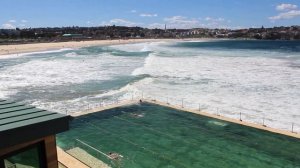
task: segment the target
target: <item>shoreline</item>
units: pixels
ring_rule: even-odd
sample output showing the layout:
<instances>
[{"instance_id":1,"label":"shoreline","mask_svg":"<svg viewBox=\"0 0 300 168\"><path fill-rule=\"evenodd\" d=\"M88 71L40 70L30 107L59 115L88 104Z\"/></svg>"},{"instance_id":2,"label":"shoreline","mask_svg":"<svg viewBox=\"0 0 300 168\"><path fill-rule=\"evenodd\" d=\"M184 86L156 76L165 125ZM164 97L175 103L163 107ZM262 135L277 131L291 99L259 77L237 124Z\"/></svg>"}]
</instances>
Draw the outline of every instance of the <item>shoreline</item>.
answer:
<instances>
[{"instance_id":1,"label":"shoreline","mask_svg":"<svg viewBox=\"0 0 300 168\"><path fill-rule=\"evenodd\" d=\"M22 44L18 44L0 45L0 57L3 56L10 56L14 55L18 56L18 54L25 54L35 52L40 52L56 50L63 49L75 49L84 47L95 46L117 45L122 44L131 44L135 43L152 42L159 42L163 41L172 42L189 42L197 41L201 42L219 40L238 40L269 41L267 40L245 39L231 39L217 38L219 39L211 38L184 38L182 39L131 39L123 40L125 39L109 40L99 40L83 41L79 41L57 42L35 43Z\"/></svg>"},{"instance_id":2,"label":"shoreline","mask_svg":"<svg viewBox=\"0 0 300 168\"><path fill-rule=\"evenodd\" d=\"M123 44L141 43L146 42L170 41L180 41L180 39L131 39L127 40L101 40L85 41L81 41L61 42L41 43L25 44L5 45L0 45L0 56L7 56L17 54L24 54L34 52L39 52L55 50L62 49L73 49L92 46L116 45Z\"/></svg>"},{"instance_id":3,"label":"shoreline","mask_svg":"<svg viewBox=\"0 0 300 168\"><path fill-rule=\"evenodd\" d=\"M130 44L138 43L153 42L180 42L197 41L202 42L215 40L216 39L208 38L188 38L186 39L131 39L123 40L125 39L115 40L102 40L80 41L60 42L38 43L22 44L4 45L0 45L0 58L4 56L19 56L19 54L28 54L36 52L44 52L63 49L74 49L92 46L104 46L109 45Z\"/></svg>"}]
</instances>

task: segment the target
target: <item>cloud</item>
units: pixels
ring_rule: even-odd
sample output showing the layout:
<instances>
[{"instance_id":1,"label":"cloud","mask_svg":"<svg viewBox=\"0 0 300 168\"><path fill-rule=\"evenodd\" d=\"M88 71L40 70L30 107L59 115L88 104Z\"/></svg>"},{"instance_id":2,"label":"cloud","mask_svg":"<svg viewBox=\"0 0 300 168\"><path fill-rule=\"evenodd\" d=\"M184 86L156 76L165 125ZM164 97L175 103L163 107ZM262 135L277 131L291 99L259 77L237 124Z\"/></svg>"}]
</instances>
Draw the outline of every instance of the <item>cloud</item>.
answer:
<instances>
[{"instance_id":1,"label":"cloud","mask_svg":"<svg viewBox=\"0 0 300 168\"><path fill-rule=\"evenodd\" d=\"M226 20L225 19L220 17L218 18L206 17L205 20L208 21L218 22L222 22Z\"/></svg>"},{"instance_id":2,"label":"cloud","mask_svg":"<svg viewBox=\"0 0 300 168\"><path fill-rule=\"evenodd\" d=\"M279 20L287 19L291 19L297 17L299 17L300 15L300 10L291 10L291 11L279 13L278 15L270 17L268 18L272 21Z\"/></svg>"},{"instance_id":3,"label":"cloud","mask_svg":"<svg viewBox=\"0 0 300 168\"><path fill-rule=\"evenodd\" d=\"M157 14L151 14L143 13L139 15L142 17L157 17L159 15Z\"/></svg>"},{"instance_id":4,"label":"cloud","mask_svg":"<svg viewBox=\"0 0 300 168\"><path fill-rule=\"evenodd\" d=\"M23 28L27 26L24 24L19 24L18 27Z\"/></svg>"},{"instance_id":5,"label":"cloud","mask_svg":"<svg viewBox=\"0 0 300 168\"><path fill-rule=\"evenodd\" d=\"M153 29L156 28L160 29L164 29L165 25L166 24L158 23L151 23L153 24L149 24L148 27L149 28Z\"/></svg>"},{"instance_id":6,"label":"cloud","mask_svg":"<svg viewBox=\"0 0 300 168\"><path fill-rule=\"evenodd\" d=\"M132 10L129 12L133 13L137 13L137 11L136 10Z\"/></svg>"},{"instance_id":7,"label":"cloud","mask_svg":"<svg viewBox=\"0 0 300 168\"><path fill-rule=\"evenodd\" d=\"M205 20L208 21L212 19L210 17L206 17Z\"/></svg>"},{"instance_id":8,"label":"cloud","mask_svg":"<svg viewBox=\"0 0 300 168\"><path fill-rule=\"evenodd\" d=\"M201 27L210 28L229 28L231 27L227 25L231 23L231 20L226 20L225 18L221 17L213 18L215 17L207 17L203 19L199 19L204 21L201 25Z\"/></svg>"},{"instance_id":9,"label":"cloud","mask_svg":"<svg viewBox=\"0 0 300 168\"><path fill-rule=\"evenodd\" d=\"M170 17L164 18L164 23L153 23L148 25L149 28L158 28L163 29L165 26L166 23L168 29L169 28L175 28L182 29L197 28L201 27L208 28L228 28L228 26L227 24L231 22L231 21L221 17L215 18L211 17L201 18L190 18L183 16L174 16Z\"/></svg>"},{"instance_id":10,"label":"cloud","mask_svg":"<svg viewBox=\"0 0 300 168\"><path fill-rule=\"evenodd\" d=\"M137 23L133 22L123 19L114 19L110 20L110 23L118 25L130 26L137 25L135 24Z\"/></svg>"},{"instance_id":11,"label":"cloud","mask_svg":"<svg viewBox=\"0 0 300 168\"><path fill-rule=\"evenodd\" d=\"M123 19L115 18L117 19L113 19L108 22L102 22L102 25L113 25L122 26L126 26L133 27L131 26L136 26L140 23L137 23Z\"/></svg>"},{"instance_id":12,"label":"cloud","mask_svg":"<svg viewBox=\"0 0 300 168\"><path fill-rule=\"evenodd\" d=\"M285 3L278 5L277 4L276 9L279 11L293 10L298 8L298 6L293 4L283 4Z\"/></svg>"},{"instance_id":13,"label":"cloud","mask_svg":"<svg viewBox=\"0 0 300 168\"><path fill-rule=\"evenodd\" d=\"M91 21L87 21L86 24L89 25L93 24Z\"/></svg>"},{"instance_id":14,"label":"cloud","mask_svg":"<svg viewBox=\"0 0 300 168\"><path fill-rule=\"evenodd\" d=\"M199 27L200 21L198 19L183 17L185 16L172 16L174 17L165 18L164 21L168 24L166 25L170 28L183 28L181 29L192 28Z\"/></svg>"},{"instance_id":15,"label":"cloud","mask_svg":"<svg viewBox=\"0 0 300 168\"><path fill-rule=\"evenodd\" d=\"M9 23L4 23L6 24L2 24L2 28L5 29L15 29L16 28L13 24Z\"/></svg>"},{"instance_id":16,"label":"cloud","mask_svg":"<svg viewBox=\"0 0 300 168\"><path fill-rule=\"evenodd\" d=\"M293 4L287 4L283 3L281 4L276 6L276 11L282 11L275 16L268 17L268 18L271 22L275 22L277 20L292 19L296 17L299 17L300 15L300 10L298 10L298 6Z\"/></svg>"},{"instance_id":17,"label":"cloud","mask_svg":"<svg viewBox=\"0 0 300 168\"><path fill-rule=\"evenodd\" d=\"M27 26L24 24L28 22L28 21L24 19L19 22L13 19L9 20L5 23L3 25L2 23L2 28L5 29L15 29L17 27L23 28Z\"/></svg>"}]
</instances>

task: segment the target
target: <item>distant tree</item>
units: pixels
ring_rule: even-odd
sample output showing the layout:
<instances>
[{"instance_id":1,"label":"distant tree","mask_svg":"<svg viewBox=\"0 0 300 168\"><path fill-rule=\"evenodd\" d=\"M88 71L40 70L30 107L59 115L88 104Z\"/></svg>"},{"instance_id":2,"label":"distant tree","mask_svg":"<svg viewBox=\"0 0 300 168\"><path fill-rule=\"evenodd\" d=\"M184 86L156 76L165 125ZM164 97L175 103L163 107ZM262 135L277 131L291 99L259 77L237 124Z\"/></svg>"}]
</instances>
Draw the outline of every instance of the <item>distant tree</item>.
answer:
<instances>
[{"instance_id":1,"label":"distant tree","mask_svg":"<svg viewBox=\"0 0 300 168\"><path fill-rule=\"evenodd\" d=\"M255 39L262 39L262 36L258 33L253 36Z\"/></svg>"},{"instance_id":2,"label":"distant tree","mask_svg":"<svg viewBox=\"0 0 300 168\"><path fill-rule=\"evenodd\" d=\"M131 37L131 33L129 32L127 32L126 35L127 39L129 37Z\"/></svg>"}]
</instances>

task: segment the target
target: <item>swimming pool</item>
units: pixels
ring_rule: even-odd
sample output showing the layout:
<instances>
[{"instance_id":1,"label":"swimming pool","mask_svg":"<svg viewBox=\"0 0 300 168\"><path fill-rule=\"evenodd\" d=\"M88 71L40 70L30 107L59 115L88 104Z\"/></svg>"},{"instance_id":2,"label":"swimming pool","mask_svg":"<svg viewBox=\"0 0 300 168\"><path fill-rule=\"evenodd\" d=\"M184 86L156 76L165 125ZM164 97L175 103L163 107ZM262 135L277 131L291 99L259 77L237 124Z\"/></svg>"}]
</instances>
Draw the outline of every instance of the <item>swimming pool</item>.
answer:
<instances>
[{"instance_id":1,"label":"swimming pool","mask_svg":"<svg viewBox=\"0 0 300 168\"><path fill-rule=\"evenodd\" d=\"M57 135L57 145L68 152L72 152L72 149L80 149L101 160L112 167L139 168L137 167L150 168L176 167L185 168L225 168L244 167L267 168L286 167L291 168L300 167L300 139L293 138L227 122L202 116L148 103L144 103L127 106L119 107L95 113L85 115L74 118L70 124L71 130ZM110 159L109 153L115 153L119 155L119 160Z\"/></svg>"}]
</instances>

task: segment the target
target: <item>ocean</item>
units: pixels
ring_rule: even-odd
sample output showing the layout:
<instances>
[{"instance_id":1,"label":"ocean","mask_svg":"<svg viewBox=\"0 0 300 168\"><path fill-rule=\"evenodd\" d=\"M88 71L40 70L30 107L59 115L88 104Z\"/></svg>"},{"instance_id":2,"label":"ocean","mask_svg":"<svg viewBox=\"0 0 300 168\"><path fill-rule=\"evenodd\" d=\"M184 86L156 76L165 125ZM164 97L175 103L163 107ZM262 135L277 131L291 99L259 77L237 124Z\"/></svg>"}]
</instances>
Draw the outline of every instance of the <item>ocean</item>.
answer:
<instances>
[{"instance_id":1,"label":"ocean","mask_svg":"<svg viewBox=\"0 0 300 168\"><path fill-rule=\"evenodd\" d=\"M45 109L63 113L69 113L81 111L92 107L132 98L141 96L175 104L184 104L184 107L203 110L238 119L241 115L244 120L257 123L265 122L268 126L291 130L291 123L300 124L300 41L266 41L244 40L214 40L204 41L166 41L106 46L95 46L76 49L64 49L53 51L30 53L0 57L0 98L21 101ZM294 125L296 130L300 131L300 126Z\"/></svg>"}]
</instances>

